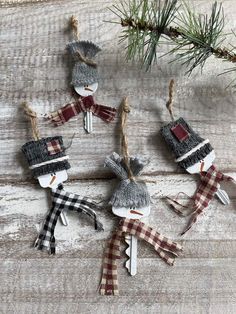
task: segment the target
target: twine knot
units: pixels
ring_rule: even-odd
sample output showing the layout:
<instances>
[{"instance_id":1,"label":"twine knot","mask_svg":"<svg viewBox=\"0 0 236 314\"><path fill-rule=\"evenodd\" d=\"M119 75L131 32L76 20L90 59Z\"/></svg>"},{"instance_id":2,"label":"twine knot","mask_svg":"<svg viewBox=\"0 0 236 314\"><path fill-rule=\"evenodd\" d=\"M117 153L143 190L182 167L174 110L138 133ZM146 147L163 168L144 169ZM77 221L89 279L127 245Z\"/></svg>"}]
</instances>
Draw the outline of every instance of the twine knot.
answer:
<instances>
[{"instance_id":1,"label":"twine knot","mask_svg":"<svg viewBox=\"0 0 236 314\"><path fill-rule=\"evenodd\" d=\"M128 102L128 98L126 96L123 101L122 107L122 111L124 111L126 113L130 113L130 106Z\"/></svg>"},{"instance_id":2,"label":"twine knot","mask_svg":"<svg viewBox=\"0 0 236 314\"><path fill-rule=\"evenodd\" d=\"M72 15L69 22L69 25L77 40L79 40L79 34L80 36L79 32L78 27L79 26L78 19L73 15Z\"/></svg>"}]
</instances>

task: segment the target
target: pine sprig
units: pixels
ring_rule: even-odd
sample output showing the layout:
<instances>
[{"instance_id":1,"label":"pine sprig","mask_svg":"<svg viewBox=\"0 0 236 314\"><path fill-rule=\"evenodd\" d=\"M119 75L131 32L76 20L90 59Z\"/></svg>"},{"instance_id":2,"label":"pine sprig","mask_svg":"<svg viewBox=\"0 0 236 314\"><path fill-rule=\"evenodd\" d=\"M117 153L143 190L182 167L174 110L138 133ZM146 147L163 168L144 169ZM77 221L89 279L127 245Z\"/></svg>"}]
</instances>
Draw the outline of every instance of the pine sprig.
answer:
<instances>
[{"instance_id":1,"label":"pine sprig","mask_svg":"<svg viewBox=\"0 0 236 314\"><path fill-rule=\"evenodd\" d=\"M162 7L160 0L151 2L147 0L141 1L131 0L128 3L123 1L120 9L118 6L114 6L114 8L120 18L121 24L125 29L123 31L121 37L121 41L128 40L127 53L127 59L132 60L138 57L146 67L148 69L156 59L156 50L162 36L166 33L174 37L178 36L178 32L170 27L170 25L174 18L177 7L177 0L166 1Z\"/></svg>"},{"instance_id":2,"label":"pine sprig","mask_svg":"<svg viewBox=\"0 0 236 314\"><path fill-rule=\"evenodd\" d=\"M161 0L130 0L127 2L122 1L120 6L114 6L112 10L119 18L121 26L124 28L121 35L121 41L128 41L126 55L128 60L133 60L138 58L148 71L157 58L157 48L164 42L160 39L164 39L175 46L168 52L175 55L174 61L178 61L187 66L189 74L197 67L203 68L207 59L213 55L218 58L232 63L236 63L236 56L235 49L228 49L222 46L224 39L223 31L225 20L223 9L221 4L214 3L210 14L197 14L190 9L189 5L185 2L181 1L183 10L181 12L177 0L164 0L164 4ZM228 71L236 71L236 67L232 67Z\"/></svg>"},{"instance_id":3,"label":"pine sprig","mask_svg":"<svg viewBox=\"0 0 236 314\"><path fill-rule=\"evenodd\" d=\"M222 31L224 26L224 16L222 8L222 5L219 5L215 2L212 7L212 10L210 16L201 14L197 15L191 11L189 7L184 2L184 11L178 15L179 26L178 28L181 35L177 37L174 41L176 45L175 48L170 51L172 53L177 51L177 57L174 59L179 61L183 64L187 65L189 74L190 72L199 65L202 69L207 59L212 55L214 55L220 58L226 56L225 53L222 55L223 51L218 47L223 41L222 35Z\"/></svg>"}]
</instances>

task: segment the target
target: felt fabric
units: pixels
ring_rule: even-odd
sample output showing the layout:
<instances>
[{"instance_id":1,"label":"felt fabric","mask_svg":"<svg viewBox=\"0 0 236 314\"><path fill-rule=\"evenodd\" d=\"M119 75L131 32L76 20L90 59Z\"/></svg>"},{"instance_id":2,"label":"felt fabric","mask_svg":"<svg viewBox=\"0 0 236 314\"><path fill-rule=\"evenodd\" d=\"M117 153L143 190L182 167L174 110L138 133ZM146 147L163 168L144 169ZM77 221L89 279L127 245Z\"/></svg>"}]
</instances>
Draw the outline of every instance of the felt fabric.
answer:
<instances>
[{"instance_id":1,"label":"felt fabric","mask_svg":"<svg viewBox=\"0 0 236 314\"><path fill-rule=\"evenodd\" d=\"M116 152L105 158L105 166L109 168L120 180L118 185L113 193L109 203L115 207L145 207L150 205L150 196L146 186L145 182L135 179L134 181L129 179L128 174L125 163L123 158L118 155ZM147 163L147 161L137 157L131 157L129 160L130 164L130 168L134 177L136 177L140 174L144 167Z\"/></svg>"},{"instance_id":2,"label":"felt fabric","mask_svg":"<svg viewBox=\"0 0 236 314\"><path fill-rule=\"evenodd\" d=\"M58 110L51 113L47 115L48 119L56 126L59 126L65 123L82 112L86 112L90 111L91 112L96 116L100 118L104 121L108 123L114 120L116 114L116 110L117 109L106 106L96 104L92 96L89 96L81 98L79 100L73 103L68 104L64 106Z\"/></svg>"},{"instance_id":3,"label":"felt fabric","mask_svg":"<svg viewBox=\"0 0 236 314\"><path fill-rule=\"evenodd\" d=\"M177 120L173 121L166 125L161 128L161 134L170 149L177 159L178 158L184 155L190 151L205 140L197 134L185 120L182 117ZM194 152L188 157L178 163L181 167L185 169L193 165L206 157L213 149L210 143L206 143L203 147ZM182 131L180 135L180 127ZM183 136L179 136L182 134Z\"/></svg>"},{"instance_id":4,"label":"felt fabric","mask_svg":"<svg viewBox=\"0 0 236 314\"><path fill-rule=\"evenodd\" d=\"M214 165L212 165L207 172L200 173L200 177L201 181L193 198L191 198L193 202L192 208L187 207L189 206L184 206L178 202L169 198L167 199L171 202L171 206L179 215L184 216L191 215L190 219L186 228L181 234L182 235L186 233L193 225L197 220L198 217L209 204L213 198L215 194L220 187L220 182L226 181L230 181L236 184L233 178L218 171ZM179 207L192 210L189 213L185 214Z\"/></svg>"},{"instance_id":5,"label":"felt fabric","mask_svg":"<svg viewBox=\"0 0 236 314\"><path fill-rule=\"evenodd\" d=\"M93 221L95 230L102 231L103 227L102 223L98 219L95 210L99 208L98 205L86 197L83 197L79 195L65 191L61 183L56 190L52 190L52 207L49 211L46 217L42 228L40 232L38 237L35 242L35 246L40 250L46 250L50 254L55 254L56 250L55 245L55 238L54 233L57 222L60 215L62 211L75 211L87 215Z\"/></svg>"},{"instance_id":6,"label":"felt fabric","mask_svg":"<svg viewBox=\"0 0 236 314\"><path fill-rule=\"evenodd\" d=\"M33 177L37 178L42 175L53 173L58 171L67 170L71 167L68 160L55 161L61 158L66 157L65 148L63 142L62 136L54 136L52 137L43 138L36 141L32 141L28 142L22 146L22 151L30 167L38 165L45 162L49 162L50 163L32 169Z\"/></svg>"},{"instance_id":7,"label":"felt fabric","mask_svg":"<svg viewBox=\"0 0 236 314\"><path fill-rule=\"evenodd\" d=\"M125 234L129 234L137 237L137 238L145 241L152 245L154 249L160 257L165 262L169 265L173 265L175 257L177 257L179 252L182 250L182 246L163 236L156 231L152 228L143 223L138 220L126 219L121 220L117 229L109 240L106 247L103 265L102 277L100 287L100 295L119 295L118 281L117 264L117 259L120 259L120 254L121 240L125 238Z\"/></svg>"},{"instance_id":8,"label":"felt fabric","mask_svg":"<svg viewBox=\"0 0 236 314\"><path fill-rule=\"evenodd\" d=\"M72 76L71 85L75 86L79 86L90 85L96 82L98 82L99 78L97 68L93 66L87 64L81 61L78 57L78 51L86 58L93 59L101 50L98 46L91 42L87 41L75 41L73 42L72 42L67 45L67 49L71 55L75 63L72 72Z\"/></svg>"}]
</instances>

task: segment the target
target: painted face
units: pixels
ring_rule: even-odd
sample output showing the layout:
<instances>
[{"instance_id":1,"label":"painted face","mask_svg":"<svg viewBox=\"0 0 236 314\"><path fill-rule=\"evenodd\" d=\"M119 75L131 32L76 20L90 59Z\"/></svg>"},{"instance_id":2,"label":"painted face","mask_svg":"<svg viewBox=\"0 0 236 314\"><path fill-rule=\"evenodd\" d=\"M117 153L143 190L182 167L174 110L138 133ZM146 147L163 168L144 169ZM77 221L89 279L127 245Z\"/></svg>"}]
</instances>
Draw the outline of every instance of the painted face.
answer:
<instances>
[{"instance_id":1,"label":"painted face","mask_svg":"<svg viewBox=\"0 0 236 314\"><path fill-rule=\"evenodd\" d=\"M186 171L192 174L198 173L205 172L211 167L215 159L215 154L214 150L213 150L202 160L195 164L187 168Z\"/></svg>"},{"instance_id":2,"label":"painted face","mask_svg":"<svg viewBox=\"0 0 236 314\"><path fill-rule=\"evenodd\" d=\"M112 212L117 216L132 219L141 219L141 218L149 216L150 212L150 206L145 206L147 207L128 207L130 208L124 207L112 207Z\"/></svg>"},{"instance_id":3,"label":"painted face","mask_svg":"<svg viewBox=\"0 0 236 314\"><path fill-rule=\"evenodd\" d=\"M98 82L95 82L95 83L88 85L78 86L74 86L75 91L81 96L86 97L94 94L96 91L98 87Z\"/></svg>"},{"instance_id":4,"label":"painted face","mask_svg":"<svg viewBox=\"0 0 236 314\"><path fill-rule=\"evenodd\" d=\"M62 170L57 172L44 175L38 177L38 180L41 187L45 188L49 187L50 188L54 188L58 186L59 184L64 182L68 179L68 175L66 170Z\"/></svg>"}]
</instances>

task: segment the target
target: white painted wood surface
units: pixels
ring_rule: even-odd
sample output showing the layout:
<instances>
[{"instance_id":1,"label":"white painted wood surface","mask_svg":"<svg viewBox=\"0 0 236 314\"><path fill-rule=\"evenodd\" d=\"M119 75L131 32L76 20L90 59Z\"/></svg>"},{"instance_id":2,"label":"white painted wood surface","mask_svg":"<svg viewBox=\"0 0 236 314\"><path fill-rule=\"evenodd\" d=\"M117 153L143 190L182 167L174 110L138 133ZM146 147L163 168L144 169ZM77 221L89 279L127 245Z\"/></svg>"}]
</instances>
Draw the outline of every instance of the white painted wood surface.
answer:
<instances>
[{"instance_id":1,"label":"white painted wood surface","mask_svg":"<svg viewBox=\"0 0 236 314\"><path fill-rule=\"evenodd\" d=\"M0 17L0 174L0 313L109 313L236 313L236 195L234 187L228 187L232 205L224 207L215 199L190 232L181 238L179 234L186 224L186 219L178 218L168 207L164 199L166 195L174 195L181 190L192 195L196 186L196 177L185 174L177 167L159 135L159 129L169 118L165 108L167 89L170 78L176 78L177 92L175 103L175 116L184 116L201 135L209 138L216 151L218 168L236 177L236 131L235 88L224 90L231 77L216 77L227 66L211 57L203 74L196 72L189 78L184 75L184 70L177 64L167 64L168 58L163 59L147 74L135 64L125 63L123 46L118 46L119 26L103 22L114 18L108 8L112 2L108 0L71 1L61 0L5 0L1 0ZM70 223L68 228L58 225L56 232L58 255L52 257L31 247L48 208L49 202L46 191L42 189L33 181L19 148L30 139L29 125L20 108L20 103L26 99L40 115L72 100L69 85L70 69L65 47L70 38L66 28L68 18L73 14L79 17L82 39L91 39L104 49L98 58L101 81L96 96L98 102L117 107L123 96L128 95L132 106L128 127L130 152L150 158L150 163L143 173L150 179L155 179L157 183L148 184L153 202L149 223L162 233L184 244L184 253L173 268L166 266L147 245L140 243L138 273L133 279L123 267L125 256L121 259L119 269L120 297L101 297L98 293L103 251L107 239L118 221L105 204L116 182L110 173L103 168L104 156L119 148L118 119L108 126L98 119L94 118L94 133L90 136L84 133L82 126L82 115L60 128L53 128L41 118L39 122L42 136L60 134L64 136L65 142L69 142L76 129L76 136L69 152L71 159L70 179L65 188L87 196L105 205L99 213L106 230L101 233L94 232L91 225L85 218L73 214L67 215ZM223 4L228 21L225 30L236 29L236 9L234 0L224 0ZM211 3L201 0L193 2L200 11L207 11ZM168 50L164 46L159 55Z\"/></svg>"}]
</instances>

